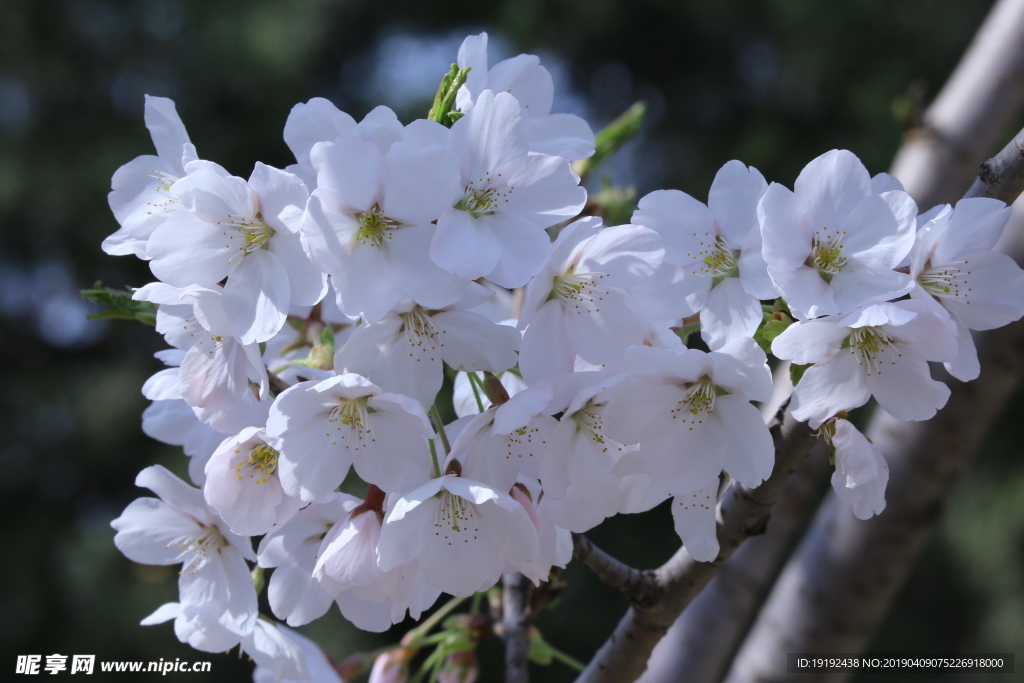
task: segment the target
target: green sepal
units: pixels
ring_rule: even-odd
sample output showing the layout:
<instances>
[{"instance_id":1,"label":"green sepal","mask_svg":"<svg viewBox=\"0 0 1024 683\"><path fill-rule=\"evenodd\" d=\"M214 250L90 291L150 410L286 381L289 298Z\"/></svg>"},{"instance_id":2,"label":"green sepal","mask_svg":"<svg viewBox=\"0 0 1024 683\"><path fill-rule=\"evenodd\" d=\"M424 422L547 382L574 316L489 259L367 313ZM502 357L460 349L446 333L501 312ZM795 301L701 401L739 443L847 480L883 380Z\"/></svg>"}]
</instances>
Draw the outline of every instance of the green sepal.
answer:
<instances>
[{"instance_id":1,"label":"green sepal","mask_svg":"<svg viewBox=\"0 0 1024 683\"><path fill-rule=\"evenodd\" d=\"M765 312L761 325L758 328L754 335L754 339L765 353L771 353L771 345L774 339L787 329L791 325L795 322L791 316L784 310L776 310L771 312Z\"/></svg>"},{"instance_id":2,"label":"green sepal","mask_svg":"<svg viewBox=\"0 0 1024 683\"><path fill-rule=\"evenodd\" d=\"M133 319L154 327L157 306L150 302L132 300L132 289L122 291L103 287L102 282L96 281L92 289L81 290L81 295L85 300L105 306L107 309L85 317L89 319Z\"/></svg>"},{"instance_id":3,"label":"green sepal","mask_svg":"<svg viewBox=\"0 0 1024 683\"><path fill-rule=\"evenodd\" d=\"M790 364L790 377L794 388L799 382L808 368L811 367L811 364L804 365L794 364Z\"/></svg>"}]
</instances>

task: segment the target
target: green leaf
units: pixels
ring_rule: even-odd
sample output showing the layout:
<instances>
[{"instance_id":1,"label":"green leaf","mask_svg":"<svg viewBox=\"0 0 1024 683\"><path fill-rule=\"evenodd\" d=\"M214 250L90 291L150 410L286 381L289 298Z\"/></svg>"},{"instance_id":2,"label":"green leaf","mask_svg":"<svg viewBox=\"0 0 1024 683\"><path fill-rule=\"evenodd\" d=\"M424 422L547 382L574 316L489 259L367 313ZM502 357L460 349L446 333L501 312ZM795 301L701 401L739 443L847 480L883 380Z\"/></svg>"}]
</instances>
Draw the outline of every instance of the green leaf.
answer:
<instances>
[{"instance_id":1,"label":"green leaf","mask_svg":"<svg viewBox=\"0 0 1024 683\"><path fill-rule=\"evenodd\" d=\"M795 388L806 371L811 366L810 364L806 365L790 364L790 375L792 383Z\"/></svg>"},{"instance_id":2,"label":"green leaf","mask_svg":"<svg viewBox=\"0 0 1024 683\"><path fill-rule=\"evenodd\" d=\"M81 295L86 300L107 307L98 313L87 316L88 319L127 319L136 320L155 327L156 305L143 301L136 301L132 299L133 290L117 290L103 287L101 282L97 280L92 289L81 290Z\"/></svg>"}]
</instances>

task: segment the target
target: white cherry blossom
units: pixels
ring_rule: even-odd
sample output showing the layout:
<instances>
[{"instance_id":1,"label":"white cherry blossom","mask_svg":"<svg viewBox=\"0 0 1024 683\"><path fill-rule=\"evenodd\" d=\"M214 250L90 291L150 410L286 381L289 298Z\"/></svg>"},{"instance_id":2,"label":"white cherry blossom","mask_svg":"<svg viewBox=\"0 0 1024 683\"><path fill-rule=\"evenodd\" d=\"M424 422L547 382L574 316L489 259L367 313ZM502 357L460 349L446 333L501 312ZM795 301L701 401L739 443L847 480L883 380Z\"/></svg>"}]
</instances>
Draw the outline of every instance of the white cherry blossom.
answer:
<instances>
[{"instance_id":1,"label":"white cherry blossom","mask_svg":"<svg viewBox=\"0 0 1024 683\"><path fill-rule=\"evenodd\" d=\"M987 330L1001 327L1024 316L1024 271L1006 254L992 250L1010 216L1010 209L998 200L979 197L960 200L954 209L944 204L919 218L920 225L911 258L910 274L916 284L910 295L920 301L935 302L946 310L956 325L958 349L955 357L944 364L954 377L965 381L975 379L981 370L970 330Z\"/></svg>"},{"instance_id":2,"label":"white cherry blossom","mask_svg":"<svg viewBox=\"0 0 1024 683\"><path fill-rule=\"evenodd\" d=\"M424 409L410 398L397 394L383 393L380 388L358 374L346 373L320 382L313 380L294 385L278 396L272 406L266 428L268 436L279 451L278 469L284 491L305 500L313 500L330 492L340 485L352 464L362 479L387 491L404 491L419 485L430 477L430 461L426 439L434 435Z\"/></svg>"},{"instance_id":3,"label":"white cherry blossom","mask_svg":"<svg viewBox=\"0 0 1024 683\"><path fill-rule=\"evenodd\" d=\"M913 300L894 303L875 304L861 308L845 316L835 316L799 322L789 327L772 342L774 356L800 364L813 364L803 375L793 394L791 407L794 417L816 428L838 412L862 406L873 394L882 408L899 420L923 420L931 418L946 402L950 393L947 386L931 379L927 361L948 361L956 353L956 340L947 323L927 307Z\"/></svg>"},{"instance_id":4,"label":"white cherry blossom","mask_svg":"<svg viewBox=\"0 0 1024 683\"><path fill-rule=\"evenodd\" d=\"M430 257L438 265L462 278L475 279L484 276L502 286L512 288L524 285L542 268L550 249L550 242L545 229L578 214L585 204L586 192L564 158L528 152L527 119L522 113L519 102L512 95L484 90L469 113L455 122L451 130L453 148L458 157L461 171L461 196L438 218L437 229L430 246Z\"/></svg>"},{"instance_id":5,"label":"white cherry blossom","mask_svg":"<svg viewBox=\"0 0 1024 683\"><path fill-rule=\"evenodd\" d=\"M456 108L464 114L472 109L476 99L485 90L510 93L520 102L524 113L528 116L528 129L529 147L531 151L563 157L572 161L592 156L595 149L595 136L589 125L580 117L570 114L550 114L554 97L554 86L550 73L542 66L537 56L523 54L500 62L488 69L488 34L484 32L466 37L460 47L457 61L459 68L470 68L466 82L459 90L456 100Z\"/></svg>"},{"instance_id":6,"label":"white cherry blossom","mask_svg":"<svg viewBox=\"0 0 1024 683\"><path fill-rule=\"evenodd\" d=\"M152 490L159 498L141 498L131 503L111 525L117 532L114 541L119 550L133 561L145 564L168 565L182 563L179 579L179 610L175 617L178 636L198 649L214 652L230 648L254 628L257 612L256 595L246 561L256 559L248 540L231 532L213 509L205 503L201 491L183 482L161 466L152 466L140 472L135 484Z\"/></svg>"},{"instance_id":7,"label":"white cherry blossom","mask_svg":"<svg viewBox=\"0 0 1024 683\"><path fill-rule=\"evenodd\" d=\"M838 498L850 506L857 519L867 519L882 512L885 507L885 491L889 476L889 468L884 458L875 446L846 419L838 419L823 426L823 432L834 450L836 468L831 479L831 484Z\"/></svg>"},{"instance_id":8,"label":"white cherry blossom","mask_svg":"<svg viewBox=\"0 0 1024 683\"><path fill-rule=\"evenodd\" d=\"M764 258L772 281L795 315L801 319L848 312L870 302L896 298L910 291L913 285L909 275L895 271L913 247L916 206L906 193L896 190L874 195L871 177L857 157L845 150L832 150L810 162L797 178L793 192L775 182L770 185L759 205Z\"/></svg>"},{"instance_id":9,"label":"white cherry blossom","mask_svg":"<svg viewBox=\"0 0 1024 683\"><path fill-rule=\"evenodd\" d=\"M658 190L641 198L630 222L656 230L665 244L665 262L676 268L675 284L668 291L684 306L675 312L683 318L700 312L701 334L712 350L721 348L731 339L744 336L752 337L762 319L761 299L774 299L777 295L763 259L757 207L768 186L760 172L735 160L729 162L718 171L710 190L707 206L678 190ZM654 293L645 293L644 300L654 298Z\"/></svg>"}]
</instances>

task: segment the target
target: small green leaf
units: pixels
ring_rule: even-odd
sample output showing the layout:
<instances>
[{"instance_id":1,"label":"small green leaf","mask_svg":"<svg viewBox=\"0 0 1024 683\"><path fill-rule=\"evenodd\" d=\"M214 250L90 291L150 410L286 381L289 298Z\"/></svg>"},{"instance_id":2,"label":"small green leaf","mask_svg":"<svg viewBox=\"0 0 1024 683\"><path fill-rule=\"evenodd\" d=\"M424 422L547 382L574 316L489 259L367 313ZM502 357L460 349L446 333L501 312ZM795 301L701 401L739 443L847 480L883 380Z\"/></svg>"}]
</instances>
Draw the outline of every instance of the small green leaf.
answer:
<instances>
[{"instance_id":1,"label":"small green leaf","mask_svg":"<svg viewBox=\"0 0 1024 683\"><path fill-rule=\"evenodd\" d=\"M792 383L795 388L806 371L811 366L810 364L806 365L790 364L790 375Z\"/></svg>"},{"instance_id":2,"label":"small green leaf","mask_svg":"<svg viewBox=\"0 0 1024 683\"><path fill-rule=\"evenodd\" d=\"M86 317L90 319L123 319L136 320L155 327L156 305L145 301L136 301L132 299L132 290L117 290L103 287L101 282L97 280L92 289L81 290L81 295L85 300L105 306L106 309Z\"/></svg>"}]
</instances>

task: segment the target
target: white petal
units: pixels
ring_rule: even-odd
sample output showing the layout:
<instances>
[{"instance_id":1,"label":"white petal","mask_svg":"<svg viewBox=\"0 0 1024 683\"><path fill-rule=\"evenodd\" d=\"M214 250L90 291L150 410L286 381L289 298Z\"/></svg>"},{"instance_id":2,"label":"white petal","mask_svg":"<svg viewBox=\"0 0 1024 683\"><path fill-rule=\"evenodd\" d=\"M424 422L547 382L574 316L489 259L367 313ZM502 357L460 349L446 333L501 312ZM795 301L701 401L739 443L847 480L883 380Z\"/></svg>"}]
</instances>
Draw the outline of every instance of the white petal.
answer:
<instances>
[{"instance_id":1,"label":"white petal","mask_svg":"<svg viewBox=\"0 0 1024 683\"><path fill-rule=\"evenodd\" d=\"M701 490L688 494L676 495L671 506L676 533L678 534L691 557L698 562L711 562L718 556L719 546L716 534L716 500L718 484L717 480Z\"/></svg>"}]
</instances>

